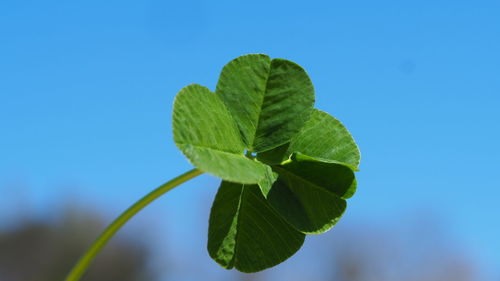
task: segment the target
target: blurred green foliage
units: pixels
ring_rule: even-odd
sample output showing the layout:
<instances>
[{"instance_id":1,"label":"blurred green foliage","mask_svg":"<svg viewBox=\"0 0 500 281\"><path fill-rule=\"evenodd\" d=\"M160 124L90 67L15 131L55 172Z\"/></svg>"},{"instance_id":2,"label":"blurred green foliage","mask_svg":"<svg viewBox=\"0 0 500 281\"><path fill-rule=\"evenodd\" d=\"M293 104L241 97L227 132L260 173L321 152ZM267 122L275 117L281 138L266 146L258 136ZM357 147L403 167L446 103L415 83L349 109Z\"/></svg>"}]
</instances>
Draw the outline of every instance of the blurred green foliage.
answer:
<instances>
[{"instance_id":1,"label":"blurred green foliage","mask_svg":"<svg viewBox=\"0 0 500 281\"><path fill-rule=\"evenodd\" d=\"M22 222L15 227L0 232L0 281L48 281L63 280L65 276L72 266L100 232L103 224L98 215L92 215L87 211L67 210L64 216L52 221L30 221ZM129 239L117 236L100 255L82 280L91 281L132 281L153 280L152 275L148 268L149 253L145 245L136 239Z\"/></svg>"}]
</instances>

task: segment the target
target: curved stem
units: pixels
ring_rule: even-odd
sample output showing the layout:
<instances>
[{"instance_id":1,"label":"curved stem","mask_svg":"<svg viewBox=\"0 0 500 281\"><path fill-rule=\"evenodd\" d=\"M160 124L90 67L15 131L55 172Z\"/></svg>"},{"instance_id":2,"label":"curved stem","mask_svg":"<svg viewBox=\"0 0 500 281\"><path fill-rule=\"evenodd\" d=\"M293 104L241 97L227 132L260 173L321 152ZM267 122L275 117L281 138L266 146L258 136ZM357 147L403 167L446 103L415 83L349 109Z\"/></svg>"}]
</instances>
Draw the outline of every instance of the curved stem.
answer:
<instances>
[{"instance_id":1,"label":"curved stem","mask_svg":"<svg viewBox=\"0 0 500 281\"><path fill-rule=\"evenodd\" d=\"M101 234L73 268L64 281L75 281L79 280L93 260L100 251L121 227L130 219L141 210L157 198L179 185L203 173L203 172L197 169L193 169L183 174L160 186L142 198L130 207L111 223Z\"/></svg>"}]
</instances>

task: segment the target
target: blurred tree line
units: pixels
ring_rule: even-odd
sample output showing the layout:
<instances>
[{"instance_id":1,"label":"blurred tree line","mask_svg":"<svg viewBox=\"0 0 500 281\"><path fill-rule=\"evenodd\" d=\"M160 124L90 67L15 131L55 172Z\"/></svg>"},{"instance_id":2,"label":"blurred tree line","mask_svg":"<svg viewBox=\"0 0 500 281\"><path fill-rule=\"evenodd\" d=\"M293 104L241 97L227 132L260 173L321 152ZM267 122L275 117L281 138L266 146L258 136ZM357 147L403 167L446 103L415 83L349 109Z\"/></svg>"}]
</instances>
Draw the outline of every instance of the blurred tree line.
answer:
<instances>
[{"instance_id":1,"label":"blurred tree line","mask_svg":"<svg viewBox=\"0 0 500 281\"><path fill-rule=\"evenodd\" d=\"M410 229L402 230L387 229L361 224L355 227L351 224L341 225L321 238L305 241L308 253L296 261L305 265L306 270L301 271L286 263L270 270L255 274L244 274L220 270L221 275L212 275L206 272L197 272L198 280L228 280L279 281L310 280L335 281L479 281L478 271L470 257L459 250L457 246L431 224L425 223L415 223ZM84 209L76 210L72 209L56 219L45 221L25 221L16 226L0 230L0 281L61 281L75 262L101 231L104 227L103 220L97 215ZM172 274L174 267L159 274L151 268L152 258L148 244L135 238L126 238L117 235L98 257L82 281L159 281L172 280L185 281ZM191 257L189 268L196 272L202 257ZM212 267L218 267L207 256L205 262L210 262ZM161 264L168 264L170 261L161 261Z\"/></svg>"},{"instance_id":2,"label":"blurred tree line","mask_svg":"<svg viewBox=\"0 0 500 281\"><path fill-rule=\"evenodd\" d=\"M484 280L476 262L453 238L448 232L445 226L431 215L419 213L417 218L392 225L383 225L371 222L357 223L341 221L330 233L307 240L308 254L301 257L294 261L294 266L283 264L274 269L253 275L239 275L240 281L297 281L310 280L333 281L475 281ZM297 264L307 263L306 267L296 268ZM286 279L278 278L286 275Z\"/></svg>"},{"instance_id":3,"label":"blurred tree line","mask_svg":"<svg viewBox=\"0 0 500 281\"><path fill-rule=\"evenodd\" d=\"M26 221L12 228L0 230L0 281L62 281L71 268L82 254L102 230L104 225L99 216L83 210L68 210L63 217L58 218L54 221ZM98 257L81 281L132 281L153 280L147 264L149 254L145 244L137 240L116 237Z\"/></svg>"}]
</instances>

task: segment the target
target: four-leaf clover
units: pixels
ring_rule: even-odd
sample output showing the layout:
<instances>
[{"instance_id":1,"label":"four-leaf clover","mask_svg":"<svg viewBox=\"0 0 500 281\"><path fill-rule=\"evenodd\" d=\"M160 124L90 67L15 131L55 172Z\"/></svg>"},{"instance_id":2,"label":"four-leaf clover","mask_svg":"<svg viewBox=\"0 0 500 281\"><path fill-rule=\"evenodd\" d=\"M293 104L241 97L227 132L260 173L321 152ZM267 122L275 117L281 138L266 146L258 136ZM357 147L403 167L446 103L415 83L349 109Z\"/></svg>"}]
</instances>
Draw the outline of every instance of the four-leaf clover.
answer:
<instances>
[{"instance_id":1,"label":"four-leaf clover","mask_svg":"<svg viewBox=\"0 0 500 281\"><path fill-rule=\"evenodd\" d=\"M315 99L313 85L307 74L299 65L285 59L272 59L262 54L250 54L233 59L222 70L215 93L200 85L192 84L182 89L177 95L174 103L173 120L174 139L178 147L194 166L200 170L219 177L222 181L211 210L208 234L208 250L211 257L224 268L235 268L243 272L256 272L275 265L289 258L302 246L306 234L318 234L327 231L340 219L346 208L346 199L352 196L357 188L354 174L359 164L360 155L356 144L347 129L337 120L329 114L313 108Z\"/></svg>"}]
</instances>

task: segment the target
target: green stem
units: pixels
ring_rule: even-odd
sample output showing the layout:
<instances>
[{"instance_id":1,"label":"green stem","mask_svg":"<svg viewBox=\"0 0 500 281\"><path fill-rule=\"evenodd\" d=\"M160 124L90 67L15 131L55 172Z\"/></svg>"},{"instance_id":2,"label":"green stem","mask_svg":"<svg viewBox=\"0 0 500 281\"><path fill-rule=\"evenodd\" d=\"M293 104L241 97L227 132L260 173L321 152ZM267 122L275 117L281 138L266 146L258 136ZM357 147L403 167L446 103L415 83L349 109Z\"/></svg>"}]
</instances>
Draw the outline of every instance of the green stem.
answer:
<instances>
[{"instance_id":1,"label":"green stem","mask_svg":"<svg viewBox=\"0 0 500 281\"><path fill-rule=\"evenodd\" d=\"M78 281L85 272L95 257L120 228L130 219L141 210L153 201L175 187L203 173L203 172L197 169L193 169L183 174L160 186L142 198L130 207L111 223L101 234L73 268L64 281Z\"/></svg>"}]
</instances>

